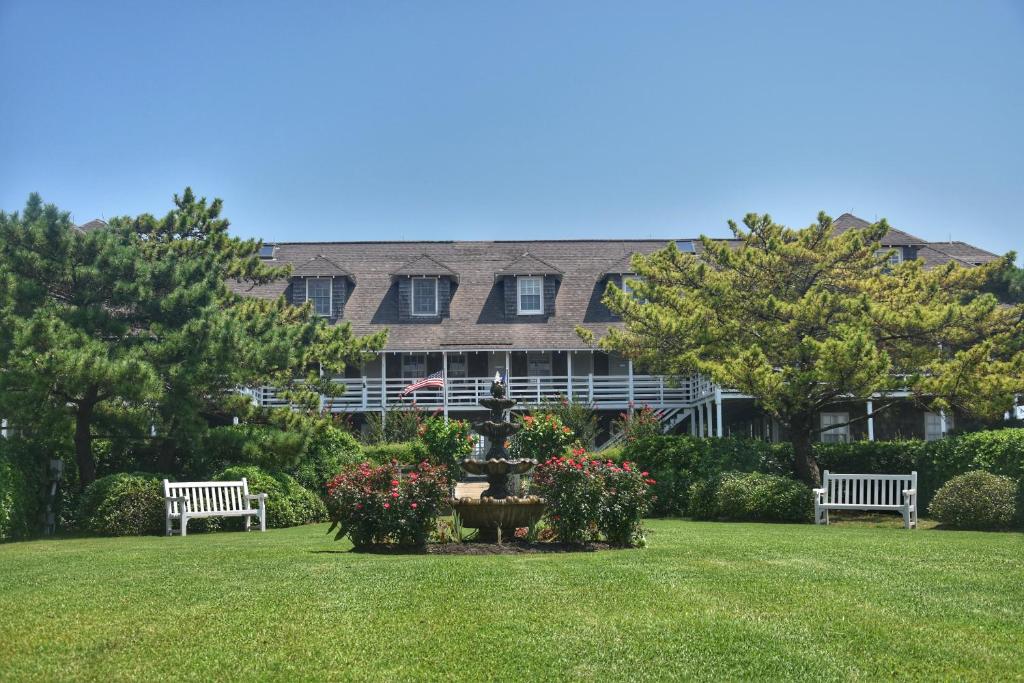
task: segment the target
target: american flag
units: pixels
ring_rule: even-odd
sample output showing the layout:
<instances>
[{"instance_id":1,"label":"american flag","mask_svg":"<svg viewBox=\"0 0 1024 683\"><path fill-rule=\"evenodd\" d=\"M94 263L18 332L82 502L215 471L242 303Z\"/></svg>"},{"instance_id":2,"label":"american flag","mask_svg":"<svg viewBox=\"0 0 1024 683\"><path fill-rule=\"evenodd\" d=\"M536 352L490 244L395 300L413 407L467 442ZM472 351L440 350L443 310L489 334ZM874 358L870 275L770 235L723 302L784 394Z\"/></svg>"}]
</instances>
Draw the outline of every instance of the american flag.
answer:
<instances>
[{"instance_id":1,"label":"american flag","mask_svg":"<svg viewBox=\"0 0 1024 683\"><path fill-rule=\"evenodd\" d=\"M442 389L444 386L443 372L439 371L429 375L410 384L403 389L401 396L405 396L420 389L429 388Z\"/></svg>"}]
</instances>

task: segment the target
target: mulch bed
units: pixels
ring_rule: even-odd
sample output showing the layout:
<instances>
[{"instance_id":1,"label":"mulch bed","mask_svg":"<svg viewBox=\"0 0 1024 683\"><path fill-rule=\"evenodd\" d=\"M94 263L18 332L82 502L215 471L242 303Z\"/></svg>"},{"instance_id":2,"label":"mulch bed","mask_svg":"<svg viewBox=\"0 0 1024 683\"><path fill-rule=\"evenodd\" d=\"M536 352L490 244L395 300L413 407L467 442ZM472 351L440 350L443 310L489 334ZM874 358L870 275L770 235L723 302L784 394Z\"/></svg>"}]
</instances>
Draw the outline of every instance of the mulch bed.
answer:
<instances>
[{"instance_id":1,"label":"mulch bed","mask_svg":"<svg viewBox=\"0 0 1024 683\"><path fill-rule=\"evenodd\" d=\"M365 547L351 550L354 552L384 554L481 555L512 555L542 553L566 553L593 552L612 549L618 549L606 543L590 543L579 545L556 543L533 543L515 540L500 544L475 542L457 543L432 543L423 548L415 548L384 545Z\"/></svg>"}]
</instances>

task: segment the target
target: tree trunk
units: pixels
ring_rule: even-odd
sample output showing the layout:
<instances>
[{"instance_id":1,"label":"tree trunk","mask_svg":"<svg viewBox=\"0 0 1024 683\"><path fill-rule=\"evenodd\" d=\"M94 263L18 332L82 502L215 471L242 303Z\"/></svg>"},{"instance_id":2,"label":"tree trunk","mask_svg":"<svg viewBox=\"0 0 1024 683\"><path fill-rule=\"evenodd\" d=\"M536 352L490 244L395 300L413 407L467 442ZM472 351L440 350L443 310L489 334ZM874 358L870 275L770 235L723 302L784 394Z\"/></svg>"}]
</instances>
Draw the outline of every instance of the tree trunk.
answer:
<instances>
[{"instance_id":1,"label":"tree trunk","mask_svg":"<svg viewBox=\"0 0 1024 683\"><path fill-rule=\"evenodd\" d=\"M818 465L814 456L811 438L812 436L811 430L804 427L797 429L794 424L792 439L794 455L794 467L797 478L812 487L820 487L821 479Z\"/></svg>"},{"instance_id":2,"label":"tree trunk","mask_svg":"<svg viewBox=\"0 0 1024 683\"><path fill-rule=\"evenodd\" d=\"M79 486L81 490L96 480L96 466L93 456L91 446L92 437L91 432L91 424L95 406L97 391L94 389L90 389L83 400L79 402L75 417L75 431L74 436L75 454L79 477Z\"/></svg>"}]
</instances>

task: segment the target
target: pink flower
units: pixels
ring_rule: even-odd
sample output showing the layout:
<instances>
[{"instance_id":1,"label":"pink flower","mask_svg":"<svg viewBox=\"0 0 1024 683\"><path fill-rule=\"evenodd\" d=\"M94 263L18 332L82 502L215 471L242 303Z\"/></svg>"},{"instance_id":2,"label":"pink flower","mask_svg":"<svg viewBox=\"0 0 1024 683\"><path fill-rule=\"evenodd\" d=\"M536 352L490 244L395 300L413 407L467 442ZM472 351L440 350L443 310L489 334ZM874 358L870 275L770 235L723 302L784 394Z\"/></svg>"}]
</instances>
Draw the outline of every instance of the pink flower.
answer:
<instances>
[{"instance_id":1,"label":"pink flower","mask_svg":"<svg viewBox=\"0 0 1024 683\"><path fill-rule=\"evenodd\" d=\"M394 491L391 493L391 497L393 498L397 498L399 495L400 494L396 491Z\"/></svg>"},{"instance_id":2,"label":"pink flower","mask_svg":"<svg viewBox=\"0 0 1024 683\"><path fill-rule=\"evenodd\" d=\"M410 504L412 509L416 509L418 507L417 503L414 502Z\"/></svg>"},{"instance_id":3,"label":"pink flower","mask_svg":"<svg viewBox=\"0 0 1024 683\"><path fill-rule=\"evenodd\" d=\"M399 481L397 480L392 480L391 482L391 486L394 487L398 487L399 485Z\"/></svg>"},{"instance_id":4,"label":"pink flower","mask_svg":"<svg viewBox=\"0 0 1024 683\"><path fill-rule=\"evenodd\" d=\"M390 509L390 504L388 503L384 503L383 507L385 508L383 509Z\"/></svg>"}]
</instances>

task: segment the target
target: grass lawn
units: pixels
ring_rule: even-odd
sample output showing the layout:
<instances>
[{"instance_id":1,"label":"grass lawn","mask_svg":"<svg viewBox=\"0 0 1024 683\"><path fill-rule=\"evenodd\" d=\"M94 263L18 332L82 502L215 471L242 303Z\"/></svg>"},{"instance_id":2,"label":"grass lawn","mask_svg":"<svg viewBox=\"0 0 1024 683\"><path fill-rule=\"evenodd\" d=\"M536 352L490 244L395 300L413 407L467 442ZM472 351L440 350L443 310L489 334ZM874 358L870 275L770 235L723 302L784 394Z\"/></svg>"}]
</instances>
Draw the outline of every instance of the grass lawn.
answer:
<instances>
[{"instance_id":1,"label":"grass lawn","mask_svg":"<svg viewBox=\"0 0 1024 683\"><path fill-rule=\"evenodd\" d=\"M278 680L313 679L539 679L792 678L814 680L885 678L1004 679L1024 676L1024 536L1016 533L989 534L848 524L829 527L651 521L650 548L635 551L507 556L385 556L348 553L348 543L334 543L321 525L258 533L195 534L185 538L68 539L0 545L0 680L135 679Z\"/></svg>"}]
</instances>

